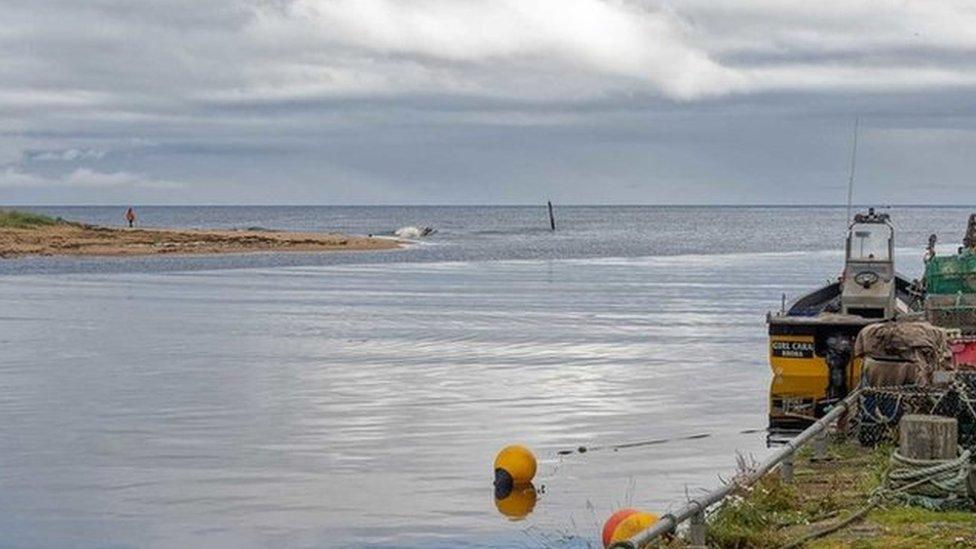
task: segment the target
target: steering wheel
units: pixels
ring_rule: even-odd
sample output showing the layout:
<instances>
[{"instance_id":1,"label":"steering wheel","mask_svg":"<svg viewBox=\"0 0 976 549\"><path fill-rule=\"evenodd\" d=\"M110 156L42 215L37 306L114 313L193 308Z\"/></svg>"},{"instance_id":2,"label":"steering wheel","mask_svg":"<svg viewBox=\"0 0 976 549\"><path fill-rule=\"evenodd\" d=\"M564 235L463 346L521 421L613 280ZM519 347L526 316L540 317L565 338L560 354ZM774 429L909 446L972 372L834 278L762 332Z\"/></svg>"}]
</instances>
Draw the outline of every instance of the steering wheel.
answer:
<instances>
[{"instance_id":1,"label":"steering wheel","mask_svg":"<svg viewBox=\"0 0 976 549\"><path fill-rule=\"evenodd\" d=\"M855 275L854 280L856 283L866 288L870 287L880 279L879 275L873 271L862 271Z\"/></svg>"}]
</instances>

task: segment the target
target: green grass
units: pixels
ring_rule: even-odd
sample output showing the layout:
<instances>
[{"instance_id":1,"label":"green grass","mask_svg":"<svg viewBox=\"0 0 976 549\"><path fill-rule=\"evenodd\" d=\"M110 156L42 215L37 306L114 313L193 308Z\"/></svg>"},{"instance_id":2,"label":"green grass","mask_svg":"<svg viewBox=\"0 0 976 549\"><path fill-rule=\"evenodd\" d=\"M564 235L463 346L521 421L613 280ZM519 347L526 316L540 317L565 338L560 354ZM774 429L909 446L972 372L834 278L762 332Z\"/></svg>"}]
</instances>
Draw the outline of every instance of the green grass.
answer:
<instances>
[{"instance_id":1,"label":"green grass","mask_svg":"<svg viewBox=\"0 0 976 549\"><path fill-rule=\"evenodd\" d=\"M839 549L844 548L867 549L913 549L919 547L951 549L976 546L976 514L965 511L940 512L914 507L897 506L875 510L868 515L861 527L862 531L859 535L848 532L842 532L821 540L816 540L808 545L809 549Z\"/></svg>"},{"instance_id":2,"label":"green grass","mask_svg":"<svg viewBox=\"0 0 976 549\"><path fill-rule=\"evenodd\" d=\"M881 484L889 467L890 445L869 449L852 444L832 444L829 450L832 459L822 462L810 462L810 451L799 452L796 463L795 484L783 484L776 473L770 474L745 493L726 499L708 518L709 546L734 549L779 547L829 523L848 517L866 504L868 496ZM969 512L939 512L892 504L872 511L865 519L824 538L811 541L807 548L831 549L845 547L892 549L915 547L976 547L976 514Z\"/></svg>"},{"instance_id":3,"label":"green grass","mask_svg":"<svg viewBox=\"0 0 976 549\"><path fill-rule=\"evenodd\" d=\"M709 545L726 548L778 547L786 541L782 535L781 529L786 526L805 522L817 511L807 510L797 496L795 487L781 482L778 476L769 475L756 484L743 496L734 496L723 502L713 515L709 517L708 531Z\"/></svg>"},{"instance_id":4,"label":"green grass","mask_svg":"<svg viewBox=\"0 0 976 549\"><path fill-rule=\"evenodd\" d=\"M41 226L49 226L58 224L62 220L39 214L15 210L0 210L0 228L31 228Z\"/></svg>"},{"instance_id":5,"label":"green grass","mask_svg":"<svg viewBox=\"0 0 976 549\"><path fill-rule=\"evenodd\" d=\"M896 526L908 524L929 523L959 523L973 526L972 532L976 535L976 514L966 511L936 511L915 507L896 507L877 511L871 515L871 519L883 526Z\"/></svg>"}]
</instances>

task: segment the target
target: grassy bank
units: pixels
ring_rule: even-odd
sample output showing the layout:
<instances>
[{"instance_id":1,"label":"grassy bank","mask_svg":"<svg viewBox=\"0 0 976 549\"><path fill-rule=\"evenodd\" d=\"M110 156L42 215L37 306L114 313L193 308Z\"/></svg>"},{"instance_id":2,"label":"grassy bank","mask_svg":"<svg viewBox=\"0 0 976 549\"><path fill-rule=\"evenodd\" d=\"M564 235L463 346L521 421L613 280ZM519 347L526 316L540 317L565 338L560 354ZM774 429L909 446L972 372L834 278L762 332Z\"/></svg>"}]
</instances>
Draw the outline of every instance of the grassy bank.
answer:
<instances>
[{"instance_id":1,"label":"grassy bank","mask_svg":"<svg viewBox=\"0 0 976 549\"><path fill-rule=\"evenodd\" d=\"M30 228L44 226L50 226L58 224L62 220L39 214L16 210L4 210L0 209L0 228Z\"/></svg>"},{"instance_id":2,"label":"grassy bank","mask_svg":"<svg viewBox=\"0 0 976 549\"><path fill-rule=\"evenodd\" d=\"M808 451L797 456L794 484L785 484L775 475L769 475L745 494L728 499L709 517L709 545L726 548L766 548L783 547L816 531L820 531L844 521L866 506L870 495L881 485L888 468L889 448L865 449L852 444L836 444L831 447L829 459L813 461ZM920 508L901 506L893 503L877 507L863 518L850 524L827 536L810 541L803 547L816 548L860 547L864 548L955 547L976 547L976 514L969 512L936 512Z\"/></svg>"}]
</instances>

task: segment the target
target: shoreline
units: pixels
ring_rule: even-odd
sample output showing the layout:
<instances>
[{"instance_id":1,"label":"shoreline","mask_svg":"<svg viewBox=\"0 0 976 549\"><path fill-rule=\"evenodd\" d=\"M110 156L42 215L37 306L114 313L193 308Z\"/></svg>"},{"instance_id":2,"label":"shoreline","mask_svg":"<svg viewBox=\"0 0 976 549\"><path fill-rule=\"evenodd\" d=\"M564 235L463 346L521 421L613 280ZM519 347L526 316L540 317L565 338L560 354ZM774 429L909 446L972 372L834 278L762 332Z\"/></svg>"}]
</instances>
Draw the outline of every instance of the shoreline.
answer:
<instances>
[{"instance_id":1,"label":"shoreline","mask_svg":"<svg viewBox=\"0 0 976 549\"><path fill-rule=\"evenodd\" d=\"M114 228L59 221L51 224L42 224L26 227L0 227L0 259L9 259L40 256L73 256L110 257L164 255L209 255L269 252L319 252L393 250L403 248L399 240L334 233L298 232L260 229L193 229L167 228Z\"/></svg>"}]
</instances>

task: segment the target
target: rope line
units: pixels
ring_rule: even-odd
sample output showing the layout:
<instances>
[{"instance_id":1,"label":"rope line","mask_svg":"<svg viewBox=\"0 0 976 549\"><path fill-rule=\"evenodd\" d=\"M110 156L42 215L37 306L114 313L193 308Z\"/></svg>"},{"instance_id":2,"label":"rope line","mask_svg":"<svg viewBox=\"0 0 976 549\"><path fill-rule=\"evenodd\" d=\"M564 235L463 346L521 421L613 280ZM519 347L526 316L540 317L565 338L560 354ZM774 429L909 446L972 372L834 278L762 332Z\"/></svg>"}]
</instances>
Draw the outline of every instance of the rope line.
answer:
<instances>
[{"instance_id":1,"label":"rope line","mask_svg":"<svg viewBox=\"0 0 976 549\"><path fill-rule=\"evenodd\" d=\"M561 456L576 454L584 454L590 452L606 450L611 450L616 451L622 449L626 449L654 445L680 441L704 439L715 435L715 433L700 433L678 437L653 439L650 440L599 446L580 446L574 449L557 450L556 455ZM766 432L766 429L746 429L737 432L736 434L750 434Z\"/></svg>"},{"instance_id":2,"label":"rope line","mask_svg":"<svg viewBox=\"0 0 976 549\"><path fill-rule=\"evenodd\" d=\"M971 451L967 449L956 458L951 460L923 460L908 458L895 450L891 457L892 468L887 477L889 487L901 495L904 500L933 510L953 508L960 503L964 505L967 499L967 487L968 477L972 468L969 462Z\"/></svg>"}]
</instances>

